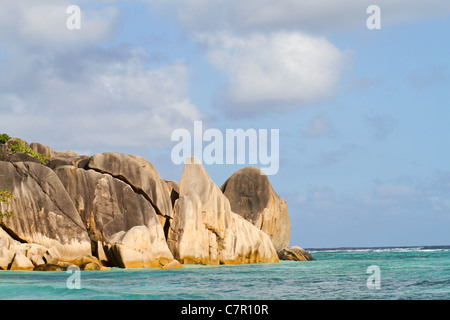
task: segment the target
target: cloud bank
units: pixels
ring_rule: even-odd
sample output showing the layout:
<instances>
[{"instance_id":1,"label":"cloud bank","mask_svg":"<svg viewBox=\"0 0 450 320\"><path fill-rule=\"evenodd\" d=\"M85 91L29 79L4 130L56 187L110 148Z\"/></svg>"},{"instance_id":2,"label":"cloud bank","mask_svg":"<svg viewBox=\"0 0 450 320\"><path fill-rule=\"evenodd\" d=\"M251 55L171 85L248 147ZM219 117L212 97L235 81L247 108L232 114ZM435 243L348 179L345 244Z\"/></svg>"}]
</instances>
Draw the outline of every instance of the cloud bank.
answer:
<instances>
[{"instance_id":1,"label":"cloud bank","mask_svg":"<svg viewBox=\"0 0 450 320\"><path fill-rule=\"evenodd\" d=\"M152 60L144 49L125 46L104 46L114 33L120 17L118 9L111 6L97 8L83 7L82 30L67 30L66 25L66 6L52 1L39 2L1 3L0 10L2 16L0 28L13 31L1 35L2 44L0 48L3 56L0 77L0 106L2 130L13 135L30 136L34 139L47 142L56 148L72 147L83 148L118 146L156 146L170 144L170 134L173 129L191 124L193 120L201 119L202 114L191 101L188 93L189 69L182 60L160 66L152 66Z\"/></svg>"},{"instance_id":2,"label":"cloud bank","mask_svg":"<svg viewBox=\"0 0 450 320\"><path fill-rule=\"evenodd\" d=\"M193 32L215 32L245 33L287 30L301 30L308 33L315 34L331 33L366 28L367 7L374 4L372 0L348 0L344 1L324 0L320 1L310 0L280 0L276 1L270 0L248 0L244 1L234 0L144 0L145 2L177 12L179 21L187 28ZM413 0L406 2L402 0L378 0L376 4L381 8L383 25L388 26L411 21L427 17L441 17L450 14L450 3L445 0L433 0L427 1Z\"/></svg>"}]
</instances>

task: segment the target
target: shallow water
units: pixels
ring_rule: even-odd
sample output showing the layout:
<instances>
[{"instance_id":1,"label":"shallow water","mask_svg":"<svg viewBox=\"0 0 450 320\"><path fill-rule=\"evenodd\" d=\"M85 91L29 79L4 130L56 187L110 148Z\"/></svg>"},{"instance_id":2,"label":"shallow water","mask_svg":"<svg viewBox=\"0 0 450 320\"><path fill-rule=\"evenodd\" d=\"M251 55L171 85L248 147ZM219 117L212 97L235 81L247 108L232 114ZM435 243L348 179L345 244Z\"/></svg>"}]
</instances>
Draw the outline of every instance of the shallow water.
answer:
<instances>
[{"instance_id":1,"label":"shallow water","mask_svg":"<svg viewBox=\"0 0 450 320\"><path fill-rule=\"evenodd\" d=\"M113 269L109 271L80 271L80 289L70 289L74 274L63 272L42 272L0 271L0 299L133 299L170 300L193 299L231 299L253 299L257 300L292 299L334 300L339 299L433 299L450 299L450 247L370 248L311 249L309 252L318 260L305 262L295 262L285 261L277 263L254 264L230 266L211 266L185 265L183 269ZM367 280L372 274L367 272L367 268L373 265L378 266L380 271L379 289L370 289L371 281L368 288Z\"/></svg>"}]
</instances>

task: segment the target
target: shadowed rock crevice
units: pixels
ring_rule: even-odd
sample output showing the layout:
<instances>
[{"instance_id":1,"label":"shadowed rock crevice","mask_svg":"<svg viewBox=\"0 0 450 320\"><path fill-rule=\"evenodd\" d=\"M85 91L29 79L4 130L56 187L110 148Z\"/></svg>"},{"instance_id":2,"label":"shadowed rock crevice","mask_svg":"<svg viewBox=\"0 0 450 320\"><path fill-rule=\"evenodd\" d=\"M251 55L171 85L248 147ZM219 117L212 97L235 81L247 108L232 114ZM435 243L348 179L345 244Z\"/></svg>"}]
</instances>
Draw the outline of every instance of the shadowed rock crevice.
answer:
<instances>
[{"instance_id":1,"label":"shadowed rock crevice","mask_svg":"<svg viewBox=\"0 0 450 320\"><path fill-rule=\"evenodd\" d=\"M167 242L169 232L171 219L166 219L166 220L163 227L164 233L164 235Z\"/></svg>"},{"instance_id":2,"label":"shadowed rock crevice","mask_svg":"<svg viewBox=\"0 0 450 320\"><path fill-rule=\"evenodd\" d=\"M20 243L27 243L27 241L23 239L22 239L11 229L7 227L4 223L0 221L0 228L13 239L16 241L17 241Z\"/></svg>"},{"instance_id":3,"label":"shadowed rock crevice","mask_svg":"<svg viewBox=\"0 0 450 320\"><path fill-rule=\"evenodd\" d=\"M165 181L160 176L152 164L147 160L141 157L134 155L129 155L110 152L98 154L92 156L86 166L86 168L100 172L104 174L108 174L128 184L135 192L143 195L152 205L155 209L156 213L165 217L173 217L172 203L170 199Z\"/></svg>"},{"instance_id":4,"label":"shadowed rock crevice","mask_svg":"<svg viewBox=\"0 0 450 320\"><path fill-rule=\"evenodd\" d=\"M164 215L159 209L148 195L141 189L136 187L127 180L125 176L119 175L114 175L106 171L95 169L94 169L87 167L86 170L92 170L102 174L106 174L123 182L130 186L135 193L141 195L151 204L155 211L158 215L164 216Z\"/></svg>"},{"instance_id":5,"label":"shadowed rock crevice","mask_svg":"<svg viewBox=\"0 0 450 320\"><path fill-rule=\"evenodd\" d=\"M175 202L179 197L180 190L180 186L177 182L169 180L165 180L167 189L170 196L171 203L173 208L175 204Z\"/></svg>"}]
</instances>

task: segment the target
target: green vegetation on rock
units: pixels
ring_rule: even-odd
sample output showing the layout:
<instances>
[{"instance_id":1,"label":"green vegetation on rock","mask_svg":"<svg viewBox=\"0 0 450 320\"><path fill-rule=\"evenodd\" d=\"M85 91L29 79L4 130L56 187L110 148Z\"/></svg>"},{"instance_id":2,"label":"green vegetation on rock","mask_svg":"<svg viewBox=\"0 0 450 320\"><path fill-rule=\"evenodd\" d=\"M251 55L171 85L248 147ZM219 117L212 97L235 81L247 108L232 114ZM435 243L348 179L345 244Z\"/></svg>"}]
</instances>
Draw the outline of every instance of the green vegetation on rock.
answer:
<instances>
[{"instance_id":1,"label":"green vegetation on rock","mask_svg":"<svg viewBox=\"0 0 450 320\"><path fill-rule=\"evenodd\" d=\"M47 163L50 158L50 156L46 155L44 155L35 151L31 148L28 146L26 142L20 139L17 139L16 142L9 145L9 150L10 148L11 153L23 153L28 154L35 157L39 159L42 164L43 164Z\"/></svg>"},{"instance_id":2,"label":"green vegetation on rock","mask_svg":"<svg viewBox=\"0 0 450 320\"><path fill-rule=\"evenodd\" d=\"M0 134L0 144L4 144L12 138L8 135L4 133L2 134Z\"/></svg>"},{"instance_id":3,"label":"green vegetation on rock","mask_svg":"<svg viewBox=\"0 0 450 320\"><path fill-rule=\"evenodd\" d=\"M0 218L3 217L12 217L13 215L12 211L10 210L11 202L15 199L13 193L9 190L8 189L4 189L0 191ZM5 205L6 209L4 211L3 208Z\"/></svg>"}]
</instances>

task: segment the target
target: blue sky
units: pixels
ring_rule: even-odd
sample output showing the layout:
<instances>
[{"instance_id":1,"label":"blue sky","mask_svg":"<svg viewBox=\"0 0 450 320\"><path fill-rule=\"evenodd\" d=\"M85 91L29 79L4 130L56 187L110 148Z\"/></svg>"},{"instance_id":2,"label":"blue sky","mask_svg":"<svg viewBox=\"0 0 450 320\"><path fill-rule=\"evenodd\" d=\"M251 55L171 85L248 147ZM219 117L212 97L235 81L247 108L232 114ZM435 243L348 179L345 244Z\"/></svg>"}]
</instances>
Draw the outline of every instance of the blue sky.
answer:
<instances>
[{"instance_id":1,"label":"blue sky","mask_svg":"<svg viewBox=\"0 0 450 320\"><path fill-rule=\"evenodd\" d=\"M269 178L277 193L288 202L292 226L291 244L306 247L433 245L450 243L450 152L447 146L449 138L450 44L448 40L450 5L444 1L305 1L233 0L51 1L21 1L0 2L0 131L23 138L29 142L38 141L58 150L72 149L85 154L109 151L138 154L150 160L163 178L180 181L183 168L171 163L170 154L175 143L169 139L176 128L192 130L194 121L202 120L205 128L232 129L280 129L280 170ZM205 165L218 187L244 165ZM82 11L81 30L67 30L65 8L76 3ZM366 7L375 3L381 8L381 30L368 30Z\"/></svg>"}]
</instances>

